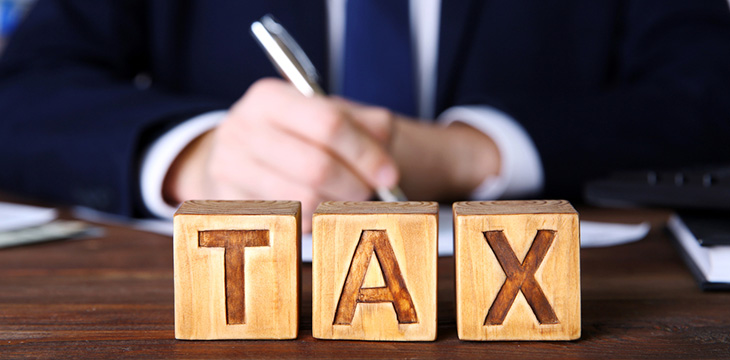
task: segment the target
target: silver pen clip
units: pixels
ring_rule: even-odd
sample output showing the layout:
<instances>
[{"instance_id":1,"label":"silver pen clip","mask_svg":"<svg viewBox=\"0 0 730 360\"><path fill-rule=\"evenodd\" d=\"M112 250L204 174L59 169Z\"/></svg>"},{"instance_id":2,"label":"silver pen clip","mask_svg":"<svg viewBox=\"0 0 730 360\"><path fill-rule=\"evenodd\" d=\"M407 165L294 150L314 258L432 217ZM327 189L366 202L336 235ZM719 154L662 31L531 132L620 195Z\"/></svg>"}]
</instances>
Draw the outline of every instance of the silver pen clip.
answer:
<instances>
[{"instance_id":1,"label":"silver pen clip","mask_svg":"<svg viewBox=\"0 0 730 360\"><path fill-rule=\"evenodd\" d=\"M319 75L313 64L301 48L283 26L277 22L272 15L268 14L251 24L251 32L254 37L282 76L290 82L304 95L310 97L316 95L326 95L318 83ZM375 190L379 198L384 201L408 201L401 189L397 185L390 189L383 187L379 187Z\"/></svg>"}]
</instances>

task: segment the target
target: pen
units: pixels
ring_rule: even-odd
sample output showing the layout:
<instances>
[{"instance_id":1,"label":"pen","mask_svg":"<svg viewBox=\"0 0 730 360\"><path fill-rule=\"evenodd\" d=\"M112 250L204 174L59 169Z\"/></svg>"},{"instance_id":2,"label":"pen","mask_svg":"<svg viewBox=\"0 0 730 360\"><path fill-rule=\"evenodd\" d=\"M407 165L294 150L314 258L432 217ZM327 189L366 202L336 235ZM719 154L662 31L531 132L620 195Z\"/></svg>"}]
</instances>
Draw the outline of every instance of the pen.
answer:
<instances>
[{"instance_id":1,"label":"pen","mask_svg":"<svg viewBox=\"0 0 730 360\"><path fill-rule=\"evenodd\" d=\"M314 66L301 48L289 34L282 25L277 22L272 15L268 14L251 24L251 32L281 75L290 82L304 95L310 97L316 95L326 95L318 84L319 76ZM381 186L375 189L378 196L382 201L408 201L401 189L396 185L390 189Z\"/></svg>"}]
</instances>

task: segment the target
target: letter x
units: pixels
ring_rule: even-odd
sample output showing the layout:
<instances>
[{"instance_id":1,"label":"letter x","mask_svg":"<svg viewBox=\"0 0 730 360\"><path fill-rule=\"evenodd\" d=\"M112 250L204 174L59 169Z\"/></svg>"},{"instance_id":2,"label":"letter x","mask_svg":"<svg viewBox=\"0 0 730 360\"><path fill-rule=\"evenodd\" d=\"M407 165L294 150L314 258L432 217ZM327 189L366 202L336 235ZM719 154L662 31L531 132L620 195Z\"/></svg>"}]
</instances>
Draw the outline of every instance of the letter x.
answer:
<instances>
[{"instance_id":1,"label":"letter x","mask_svg":"<svg viewBox=\"0 0 730 360\"><path fill-rule=\"evenodd\" d=\"M512 305L519 291L521 291L541 324L555 324L560 323L548 300L534 276L551 245L556 233L552 230L538 230L531 246L522 263L518 259L501 229L497 231L485 231L484 235L489 245L493 251L507 277L488 312L484 325L501 325Z\"/></svg>"},{"instance_id":2,"label":"letter x","mask_svg":"<svg viewBox=\"0 0 730 360\"><path fill-rule=\"evenodd\" d=\"M269 234L268 230L211 230L207 231L199 231L199 247L217 247L224 248L225 287L226 291L226 316L228 324L245 324L245 295L244 272L244 251L246 247L265 246L269 246Z\"/></svg>"}]
</instances>

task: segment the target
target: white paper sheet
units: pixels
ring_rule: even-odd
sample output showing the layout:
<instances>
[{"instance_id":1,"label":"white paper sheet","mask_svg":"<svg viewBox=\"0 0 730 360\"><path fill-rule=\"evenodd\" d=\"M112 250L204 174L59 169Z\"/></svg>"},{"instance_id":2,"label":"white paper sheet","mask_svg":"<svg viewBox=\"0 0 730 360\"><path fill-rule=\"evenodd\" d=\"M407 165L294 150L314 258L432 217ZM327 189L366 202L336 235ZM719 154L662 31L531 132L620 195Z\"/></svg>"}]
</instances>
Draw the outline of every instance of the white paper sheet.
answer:
<instances>
[{"instance_id":1,"label":"white paper sheet","mask_svg":"<svg viewBox=\"0 0 730 360\"><path fill-rule=\"evenodd\" d=\"M646 222L635 224L606 223L589 221L581 221L581 248L587 248L613 246L637 241L645 237L648 233L650 229L650 224ZM453 255L453 218L452 207L448 205L442 205L439 209L439 225L438 248L439 256L448 256ZM312 260L312 239L311 234L305 234L302 238L302 260L307 262Z\"/></svg>"},{"instance_id":2,"label":"white paper sheet","mask_svg":"<svg viewBox=\"0 0 730 360\"><path fill-rule=\"evenodd\" d=\"M48 208L0 202L0 231L7 231L36 226L49 222L57 218L58 214L56 210L52 208Z\"/></svg>"},{"instance_id":3,"label":"white paper sheet","mask_svg":"<svg viewBox=\"0 0 730 360\"><path fill-rule=\"evenodd\" d=\"M645 237L650 229L650 224L645 222L637 224L606 223L589 221L581 221L581 248L587 248L613 246L637 241ZM127 218L105 214L94 210L77 208L74 214L81 219L95 222L116 224L130 226L140 230L171 236L173 232L172 220L131 220ZM439 241L438 248L439 256L448 256L453 255L453 217L451 205L442 205L439 210ZM302 260L309 263L312 258L312 234L302 234Z\"/></svg>"},{"instance_id":4,"label":"white paper sheet","mask_svg":"<svg viewBox=\"0 0 730 360\"><path fill-rule=\"evenodd\" d=\"M581 248L605 247L631 243L643 239L648 233L651 227L648 222L644 222L637 224L606 223L589 221L581 221Z\"/></svg>"},{"instance_id":5,"label":"white paper sheet","mask_svg":"<svg viewBox=\"0 0 730 360\"><path fill-rule=\"evenodd\" d=\"M139 230L169 236L173 236L173 224L172 219L136 219L114 214L110 214L86 207L77 207L73 209L73 216L81 220L102 224L123 226L127 226Z\"/></svg>"}]
</instances>

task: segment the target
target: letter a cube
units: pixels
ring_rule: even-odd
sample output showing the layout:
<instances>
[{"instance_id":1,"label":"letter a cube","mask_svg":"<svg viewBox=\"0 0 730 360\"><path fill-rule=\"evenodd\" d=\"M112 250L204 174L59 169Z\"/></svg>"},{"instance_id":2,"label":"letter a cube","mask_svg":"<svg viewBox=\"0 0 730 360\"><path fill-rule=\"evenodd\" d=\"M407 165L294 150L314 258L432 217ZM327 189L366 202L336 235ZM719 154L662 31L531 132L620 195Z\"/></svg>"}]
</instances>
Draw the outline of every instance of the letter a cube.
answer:
<instances>
[{"instance_id":1,"label":"letter a cube","mask_svg":"<svg viewBox=\"0 0 730 360\"><path fill-rule=\"evenodd\" d=\"M177 339L292 339L297 337L298 326L301 226L301 203L286 201L188 201L179 208L174 217L174 279L175 301L175 335Z\"/></svg>"},{"instance_id":2,"label":"letter a cube","mask_svg":"<svg viewBox=\"0 0 730 360\"><path fill-rule=\"evenodd\" d=\"M581 336L579 251L580 245L578 213L566 200L536 201L459 202L453 205L456 276L457 333L461 340L574 340Z\"/></svg>"},{"instance_id":3,"label":"letter a cube","mask_svg":"<svg viewBox=\"0 0 730 360\"><path fill-rule=\"evenodd\" d=\"M436 338L438 204L431 202L325 202L318 207L313 217L313 309L312 330L314 338L329 339L404 341L430 341Z\"/></svg>"}]
</instances>

